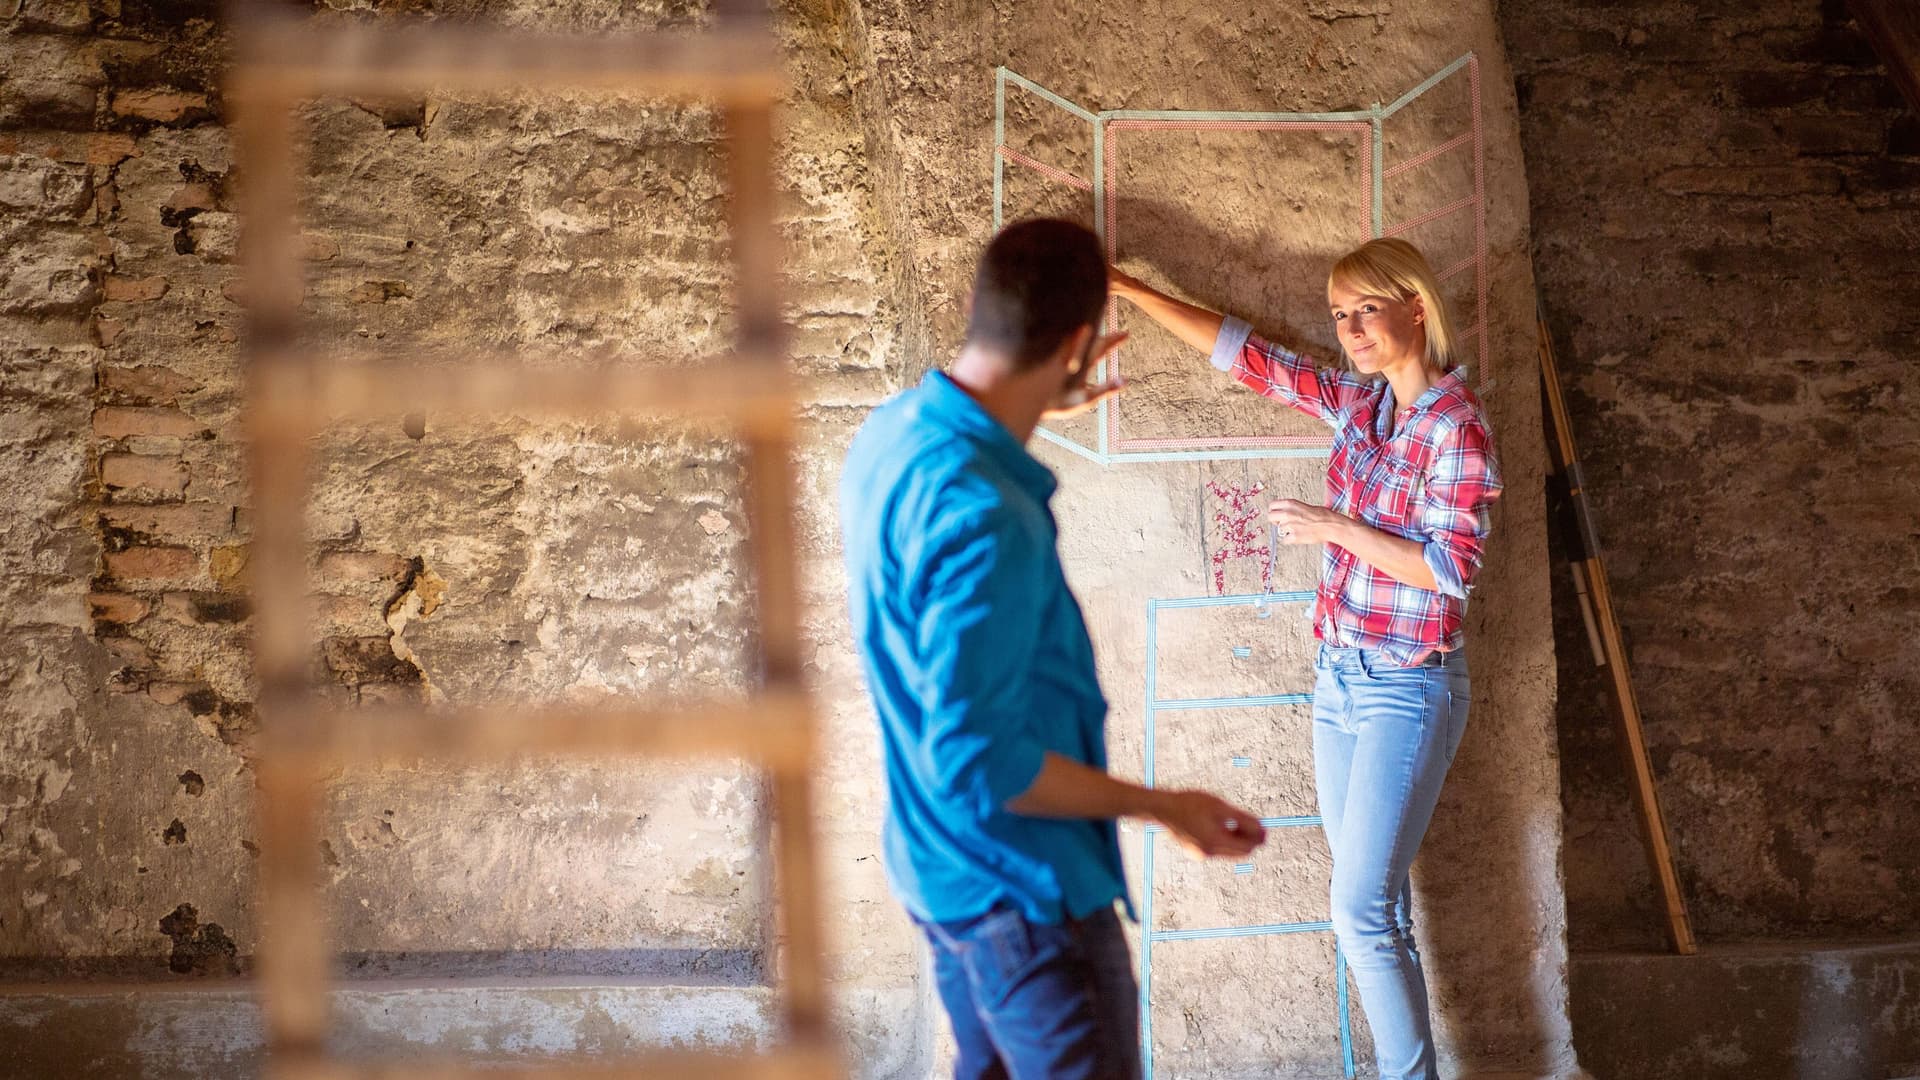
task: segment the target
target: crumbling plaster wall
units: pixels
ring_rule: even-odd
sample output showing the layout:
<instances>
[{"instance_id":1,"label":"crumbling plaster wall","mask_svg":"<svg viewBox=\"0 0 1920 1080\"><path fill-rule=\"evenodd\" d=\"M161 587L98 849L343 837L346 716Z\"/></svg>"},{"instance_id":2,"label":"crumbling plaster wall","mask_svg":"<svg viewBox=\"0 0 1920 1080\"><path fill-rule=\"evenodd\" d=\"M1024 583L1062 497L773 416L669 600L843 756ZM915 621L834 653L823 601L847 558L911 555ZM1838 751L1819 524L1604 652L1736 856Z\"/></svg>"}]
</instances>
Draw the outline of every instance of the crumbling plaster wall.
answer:
<instances>
[{"instance_id":1,"label":"crumbling plaster wall","mask_svg":"<svg viewBox=\"0 0 1920 1080\"><path fill-rule=\"evenodd\" d=\"M236 191L214 66L224 43L211 6L39 0L9 17L0 101L9 251L3 270L9 472L25 495L6 509L9 648L5 656L8 791L0 854L0 946L17 975L229 971L251 954L250 686L244 658L247 514L237 410ZM825 732L820 809L837 984L854 1055L869 1075L923 1075L939 1033L915 937L886 893L876 854L880 799L872 722L845 623L832 494L841 452L870 405L950 355L968 266L990 227L991 66L1005 61L1092 106L1337 110L1388 98L1469 48L1486 64L1496 383L1487 388L1511 487L1474 615L1475 717L1417 879L1445 1055L1464 1072L1569 1073L1550 657L1522 175L1503 57L1490 11L1437 4L1314 4L1297 11L793 2L780 19L795 82L780 156L798 369L809 384L798 531ZM556 697L581 689L741 691L749 637L735 457L722 439L658 425L469 424L430 415L399 424L342 425L319 446L310 532L324 641L316 666L341 701ZM728 336L712 117L704 111L514 96L312 105L306 248L314 329L374 351L459 356L474 347L620 347L672 359L719 346ZM754 783L731 769L539 762L485 770L420 766L339 776L324 850L339 940L363 973L637 975L750 989L761 980ZM1205 591L1193 503L1206 480L1243 471L1187 465L1100 470L1043 448L1066 482L1059 504L1070 574L1087 600L1110 696L1115 764L1138 768L1144 599ZM1269 1034L1310 1072L1334 1067L1330 1030L1303 1017L1332 997L1331 974L1255 966L1166 1051L1215 1076L1271 1066ZM438 15L579 28L699 22L696 10L522 1L439 6ZM1271 490L1317 498L1317 465L1262 466ZM562 1020L530 1046L604 1045ZM502 1050L508 1023L459 1038ZM1260 1023L1233 1023L1253 995L1264 1000ZM1315 892L1304 854L1289 895ZM229 1068L258 1050L233 1042Z\"/></svg>"},{"instance_id":2,"label":"crumbling plaster wall","mask_svg":"<svg viewBox=\"0 0 1920 1080\"><path fill-rule=\"evenodd\" d=\"M1334 111L1391 99L1460 54L1475 49L1485 65L1494 374L1487 401L1499 435L1509 482L1483 584L1470 614L1475 690L1473 719L1415 880L1449 1069L1547 1073L1574 1068L1565 1017L1564 927L1559 878L1558 770L1552 732L1554 677L1549 622L1540 436L1524 182L1509 77L1490 7L1410 3L1274 5L1252 10L1172 3L1051 6L951 3L863 5L879 78L868 90L883 107L902 168L903 255L928 328L927 350L898 353L903 382L944 361L960 332L967 275L991 217L992 67L1004 63L1089 109L1156 108ZM1260 479L1270 492L1319 500L1319 462L1096 466L1049 445L1035 445L1064 482L1056 503L1069 575L1086 604L1113 709L1109 740L1117 769L1137 773L1141 757L1144 614L1146 598L1204 594L1197 500L1205 481ZM1308 1068L1326 1070L1337 1060L1329 1029L1303 1019L1332 997L1332 978L1300 973L1297 958L1226 965L1167 985L1179 1008L1156 1023L1158 1052L1205 1076L1273 1068L1261 1048L1286 1039ZM1285 873L1312 878L1311 851L1275 854ZM1281 588L1311 583L1311 561L1288 558ZM1154 252L1137 249L1138 269L1155 275ZM1303 670L1273 671L1273 683L1299 683ZM1124 841L1138 879L1139 836ZM1273 726L1271 713L1246 721Z\"/></svg>"},{"instance_id":3,"label":"crumbling plaster wall","mask_svg":"<svg viewBox=\"0 0 1920 1080\"><path fill-rule=\"evenodd\" d=\"M1793 0L1759 4L1697 0L1606 8L1551 0L1503 6L1519 82L1542 295L1557 331L1572 417L1679 867L1698 932L1707 939L1882 935L1920 930L1920 852L1911 841L1920 794L1912 719L1920 654L1913 636L1920 443L1915 407L1920 349L1920 127L1839 2ZM1660 924L1600 683L1564 571L1557 600L1569 907L1575 943L1596 947L1656 943Z\"/></svg>"},{"instance_id":4,"label":"crumbling plaster wall","mask_svg":"<svg viewBox=\"0 0 1920 1080\"><path fill-rule=\"evenodd\" d=\"M238 425L242 269L234 264L239 190L216 73L227 43L213 4L25 3L7 16L0 108L8 255L0 274L5 322L7 499L6 818L0 826L0 950L14 976L222 974L245 968L254 946L246 544L250 526ZM745 693L752 647L737 452L716 433L660 424L469 422L426 414L400 423L341 424L317 446L309 532L320 634L315 670L340 702L554 699L581 692ZM483 349L624 350L648 363L680 363L725 348L731 330L717 118L709 109L511 93L491 98L316 102L308 108L305 217L309 323L316 337L384 354L458 362ZM765 980L759 782L730 765L534 761L471 769L426 764L336 776L323 848L338 944L359 974L635 976L751 989ZM885 236L877 235L842 23L829 7L800 2L779 13L793 84L779 155L795 357L812 415L878 402L892 333ZM918 1051L918 957L878 878L872 738L864 716L825 740L824 836L841 996L852 1038L873 1074L895 1072ZM437 16L581 30L698 24L693 5L444 4ZM808 450L801 559L830 569L837 561L820 455ZM815 575L818 637L845 652L838 596ZM432 7L340 4L322 17L378 19Z\"/></svg>"}]
</instances>

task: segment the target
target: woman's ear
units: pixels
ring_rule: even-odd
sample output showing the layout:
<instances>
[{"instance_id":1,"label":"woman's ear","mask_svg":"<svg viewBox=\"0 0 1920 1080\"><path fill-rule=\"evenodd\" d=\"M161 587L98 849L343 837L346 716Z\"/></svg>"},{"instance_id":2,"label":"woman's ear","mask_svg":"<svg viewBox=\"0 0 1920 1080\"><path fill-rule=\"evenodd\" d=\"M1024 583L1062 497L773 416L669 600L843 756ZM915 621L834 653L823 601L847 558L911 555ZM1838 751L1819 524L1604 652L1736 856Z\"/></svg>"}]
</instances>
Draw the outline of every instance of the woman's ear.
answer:
<instances>
[{"instance_id":1,"label":"woman's ear","mask_svg":"<svg viewBox=\"0 0 1920 1080\"><path fill-rule=\"evenodd\" d=\"M1424 323L1425 314L1423 297L1416 292L1408 301L1412 314L1413 322L1418 325Z\"/></svg>"}]
</instances>

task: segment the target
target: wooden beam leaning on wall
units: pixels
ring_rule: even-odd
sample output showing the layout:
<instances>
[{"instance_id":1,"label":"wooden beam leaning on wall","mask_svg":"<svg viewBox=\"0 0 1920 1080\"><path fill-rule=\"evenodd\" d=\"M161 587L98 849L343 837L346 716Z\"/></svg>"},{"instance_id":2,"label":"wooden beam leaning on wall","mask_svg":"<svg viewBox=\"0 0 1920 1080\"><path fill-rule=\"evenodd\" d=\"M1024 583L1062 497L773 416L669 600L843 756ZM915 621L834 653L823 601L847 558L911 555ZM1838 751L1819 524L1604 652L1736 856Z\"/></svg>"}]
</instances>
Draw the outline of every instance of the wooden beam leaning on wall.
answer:
<instances>
[{"instance_id":1,"label":"wooden beam leaning on wall","mask_svg":"<svg viewBox=\"0 0 1920 1080\"><path fill-rule=\"evenodd\" d=\"M1607 670L1610 708L1615 718L1649 866L1663 903L1667 943L1676 954L1691 955L1697 951L1688 910L1673 860L1670 838L1661 808L1627 660L1596 533L1587 507L1577 452L1555 361L1549 329L1543 317L1539 322L1539 352L1543 387L1548 407L1547 423L1553 479L1564 484L1578 525L1571 531L1569 561L1596 665Z\"/></svg>"},{"instance_id":2,"label":"wooden beam leaning on wall","mask_svg":"<svg viewBox=\"0 0 1920 1080\"><path fill-rule=\"evenodd\" d=\"M1920 4L1912 0L1848 0L1849 6L1861 28L1904 95L1913 112L1920 116Z\"/></svg>"},{"instance_id":3,"label":"wooden beam leaning on wall","mask_svg":"<svg viewBox=\"0 0 1920 1080\"><path fill-rule=\"evenodd\" d=\"M327 27L265 14L242 20L227 98L235 104L238 155L247 183L245 254L249 266L246 407L256 523L253 564L262 739L256 803L262 829L260 971L272 1080L392 1077L735 1077L832 1080L845 1075L829 1021L812 816L813 717L801 672L798 588L792 538L794 391L780 306L772 160L773 113L785 85L765 11L755 0L719 0L717 25L706 34L563 37L459 27ZM463 1062L345 1063L328 1051L331 957L317 863L321 786L330 769L365 761L428 756L473 762L553 752L728 756L767 772L772 813L758 822L778 863L767 942L786 946L776 961L784 1031L765 1054L659 1053L620 1060L566 1061L515 1069L472 1071ZM425 713L334 712L320 706L306 679L312 638L306 608L307 443L331 414L364 415L438 386L438 404L470 413L698 413L723 418L744 441L762 670L757 693L743 701L647 702L613 699L546 708L472 708ZM417 366L334 356L301 343L295 103L319 94L449 88L481 93L506 89L629 91L718 102L727 118L731 239L739 336L732 354L666 370L631 357L600 357L586 370L527 365L528 355L490 358L451 383Z\"/></svg>"}]
</instances>

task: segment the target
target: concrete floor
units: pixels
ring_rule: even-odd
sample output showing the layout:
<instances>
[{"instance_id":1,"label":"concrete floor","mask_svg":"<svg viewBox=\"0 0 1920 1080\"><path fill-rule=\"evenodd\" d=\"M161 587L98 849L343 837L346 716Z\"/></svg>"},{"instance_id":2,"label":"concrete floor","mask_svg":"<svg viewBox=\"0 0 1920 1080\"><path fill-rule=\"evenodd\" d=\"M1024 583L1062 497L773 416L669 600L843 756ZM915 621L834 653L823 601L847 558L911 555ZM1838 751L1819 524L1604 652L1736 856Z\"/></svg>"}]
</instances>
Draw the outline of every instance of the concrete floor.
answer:
<instances>
[{"instance_id":1,"label":"concrete floor","mask_svg":"<svg viewBox=\"0 0 1920 1080\"><path fill-rule=\"evenodd\" d=\"M1696 957L1627 952L1576 952L1570 965L1575 1039L1581 1065L1593 1080L1920 1080L1920 939L1879 942L1708 946ZM515 979L357 980L336 992L336 1052L354 1059L408 1062L459 1057L495 1064L524 1064L571 1055L603 1058L645 1046L754 1049L769 1044L776 1026L772 993L764 988L631 978L532 977ZM12 986L0 992L0 1059L8 1076L187 1078L252 1076L262 1071L264 1046L257 1003L244 981L203 980L198 983ZM861 1075L930 1076L939 1071L918 1045L913 1002L868 992L842 996L843 1025L857 1040L847 1048Z\"/></svg>"},{"instance_id":2,"label":"concrete floor","mask_svg":"<svg viewBox=\"0 0 1920 1080\"><path fill-rule=\"evenodd\" d=\"M1620 952L1576 952L1570 960L1575 1045L1583 1066L1599 1080L1915 1080L1920 1077L1920 939L1899 941L1706 946L1696 957Z\"/></svg>"}]
</instances>

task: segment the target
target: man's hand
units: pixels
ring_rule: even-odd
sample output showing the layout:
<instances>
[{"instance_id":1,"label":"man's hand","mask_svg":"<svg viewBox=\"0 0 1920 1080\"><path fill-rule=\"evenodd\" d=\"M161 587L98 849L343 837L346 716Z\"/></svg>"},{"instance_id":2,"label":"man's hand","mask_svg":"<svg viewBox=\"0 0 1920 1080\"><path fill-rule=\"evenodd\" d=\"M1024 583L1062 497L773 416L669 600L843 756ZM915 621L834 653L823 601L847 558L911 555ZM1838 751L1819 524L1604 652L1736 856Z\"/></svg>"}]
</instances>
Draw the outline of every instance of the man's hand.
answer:
<instances>
[{"instance_id":1,"label":"man's hand","mask_svg":"<svg viewBox=\"0 0 1920 1080\"><path fill-rule=\"evenodd\" d=\"M1043 766L1028 789L1004 805L1011 812L1035 817L1100 819L1127 816L1157 822L1192 851L1204 856L1246 856L1263 842L1266 834L1257 816L1205 792L1148 788L1112 777L1105 772L1051 751L1043 757Z\"/></svg>"},{"instance_id":2,"label":"man's hand","mask_svg":"<svg viewBox=\"0 0 1920 1080\"><path fill-rule=\"evenodd\" d=\"M1273 502L1270 506L1268 517L1277 527L1278 539L1287 544L1308 544L1339 543L1354 523L1354 519L1320 506L1289 499Z\"/></svg>"},{"instance_id":3,"label":"man's hand","mask_svg":"<svg viewBox=\"0 0 1920 1080\"><path fill-rule=\"evenodd\" d=\"M1094 343L1085 361L1071 374L1043 413L1043 418L1057 420L1076 416L1096 406L1099 402L1120 392L1124 385L1124 380L1118 378L1096 385L1088 386L1087 381L1095 367L1114 351L1128 336L1125 332L1104 336Z\"/></svg>"},{"instance_id":4,"label":"man's hand","mask_svg":"<svg viewBox=\"0 0 1920 1080\"><path fill-rule=\"evenodd\" d=\"M1256 814L1234 806L1211 794L1199 791L1160 791L1151 815L1191 852L1203 857L1218 856L1245 857L1265 841L1265 831Z\"/></svg>"}]
</instances>

